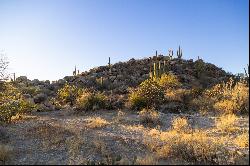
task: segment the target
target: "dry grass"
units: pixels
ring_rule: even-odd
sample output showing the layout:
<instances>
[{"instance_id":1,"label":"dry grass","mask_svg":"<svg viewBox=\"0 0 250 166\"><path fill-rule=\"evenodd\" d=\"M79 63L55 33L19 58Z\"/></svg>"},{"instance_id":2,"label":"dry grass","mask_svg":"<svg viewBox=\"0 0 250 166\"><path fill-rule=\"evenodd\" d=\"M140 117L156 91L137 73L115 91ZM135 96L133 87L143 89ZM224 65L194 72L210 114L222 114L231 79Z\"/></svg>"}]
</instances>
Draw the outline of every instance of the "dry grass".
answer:
<instances>
[{"instance_id":1,"label":"dry grass","mask_svg":"<svg viewBox=\"0 0 250 166\"><path fill-rule=\"evenodd\" d=\"M216 127L219 131L227 133L237 132L236 131L240 129L237 127L236 126L237 120L238 122L238 117L236 115L232 114L227 114L229 115L223 115L216 120Z\"/></svg>"},{"instance_id":2,"label":"dry grass","mask_svg":"<svg viewBox=\"0 0 250 166\"><path fill-rule=\"evenodd\" d=\"M146 109L144 108L143 110L139 112L139 115L140 121L142 124L151 125L156 125L160 123L160 118L159 114L156 110L151 108L152 109Z\"/></svg>"},{"instance_id":3,"label":"dry grass","mask_svg":"<svg viewBox=\"0 0 250 166\"><path fill-rule=\"evenodd\" d=\"M75 135L70 131L65 129L65 128L48 124L41 124L38 126L34 127L27 130L27 133L25 133L25 136L28 137L41 140L42 142L42 146L43 150L47 151L47 150L60 148L60 147L64 146L65 142L67 137L70 136Z\"/></svg>"},{"instance_id":4,"label":"dry grass","mask_svg":"<svg viewBox=\"0 0 250 166\"><path fill-rule=\"evenodd\" d=\"M175 130L179 132L183 131L187 131L189 128L188 122L186 118L177 117L179 118L175 118L172 123L172 127L174 131Z\"/></svg>"},{"instance_id":5,"label":"dry grass","mask_svg":"<svg viewBox=\"0 0 250 166\"><path fill-rule=\"evenodd\" d=\"M249 147L249 133L244 133L240 135L235 138L234 143L238 146L242 148L245 148Z\"/></svg>"},{"instance_id":6,"label":"dry grass","mask_svg":"<svg viewBox=\"0 0 250 166\"><path fill-rule=\"evenodd\" d=\"M221 114L230 114L235 113L233 114L244 113L249 113L249 87L246 82L242 81L235 83L233 79L230 79L227 83L218 84L209 89L205 90L202 95L197 98L194 99L191 103L194 107L204 113L211 112L213 112Z\"/></svg>"},{"instance_id":7,"label":"dry grass","mask_svg":"<svg viewBox=\"0 0 250 166\"><path fill-rule=\"evenodd\" d=\"M109 122L104 119L100 117L94 117L96 118L91 118L89 119L90 121L87 126L90 128L99 128L104 127L110 124Z\"/></svg>"},{"instance_id":8,"label":"dry grass","mask_svg":"<svg viewBox=\"0 0 250 166\"><path fill-rule=\"evenodd\" d=\"M159 159L183 160L189 163L198 164L231 164L236 162L238 156L234 151L227 149L225 145L226 141L221 137L209 135L204 131L200 130L192 130L189 132L184 132L188 126L187 120L182 118L176 118L173 122L172 126L174 127L170 130L164 132L154 129L147 133L146 134L145 138L148 136L148 138L143 141L148 147L151 151L155 153Z\"/></svg>"},{"instance_id":9,"label":"dry grass","mask_svg":"<svg viewBox=\"0 0 250 166\"><path fill-rule=\"evenodd\" d=\"M7 160L11 157L12 151L13 151L11 147L7 145L0 144L0 164L4 164L6 161Z\"/></svg>"},{"instance_id":10,"label":"dry grass","mask_svg":"<svg viewBox=\"0 0 250 166\"><path fill-rule=\"evenodd\" d=\"M138 157L135 162L134 165L157 165L158 163L158 162L157 158L153 155L147 155L143 157Z\"/></svg>"}]
</instances>

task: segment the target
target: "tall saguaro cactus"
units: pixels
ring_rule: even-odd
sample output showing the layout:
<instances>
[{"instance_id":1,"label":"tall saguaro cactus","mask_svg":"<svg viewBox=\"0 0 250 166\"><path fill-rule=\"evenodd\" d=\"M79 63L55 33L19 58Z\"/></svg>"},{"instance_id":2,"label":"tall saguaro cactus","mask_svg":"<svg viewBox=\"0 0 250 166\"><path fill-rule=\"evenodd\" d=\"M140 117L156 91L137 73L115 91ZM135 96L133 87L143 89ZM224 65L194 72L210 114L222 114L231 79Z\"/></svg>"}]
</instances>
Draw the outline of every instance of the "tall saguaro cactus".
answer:
<instances>
[{"instance_id":1,"label":"tall saguaro cactus","mask_svg":"<svg viewBox=\"0 0 250 166\"><path fill-rule=\"evenodd\" d=\"M180 45L177 51L177 56L180 60L182 57L182 49L180 47Z\"/></svg>"},{"instance_id":2,"label":"tall saguaro cactus","mask_svg":"<svg viewBox=\"0 0 250 166\"><path fill-rule=\"evenodd\" d=\"M158 68L158 77L160 78L162 73L161 68L161 61L159 61Z\"/></svg>"},{"instance_id":3,"label":"tall saguaro cactus","mask_svg":"<svg viewBox=\"0 0 250 166\"><path fill-rule=\"evenodd\" d=\"M158 73L157 72L157 66L155 65L157 65L154 61L154 76L152 77L157 78Z\"/></svg>"},{"instance_id":4,"label":"tall saguaro cactus","mask_svg":"<svg viewBox=\"0 0 250 166\"><path fill-rule=\"evenodd\" d=\"M109 69L110 74L111 72L111 67L110 56L109 58L109 63L108 61Z\"/></svg>"},{"instance_id":5,"label":"tall saguaro cactus","mask_svg":"<svg viewBox=\"0 0 250 166\"><path fill-rule=\"evenodd\" d=\"M75 68L73 72L73 76L76 76L77 72L76 67L75 65Z\"/></svg>"}]
</instances>

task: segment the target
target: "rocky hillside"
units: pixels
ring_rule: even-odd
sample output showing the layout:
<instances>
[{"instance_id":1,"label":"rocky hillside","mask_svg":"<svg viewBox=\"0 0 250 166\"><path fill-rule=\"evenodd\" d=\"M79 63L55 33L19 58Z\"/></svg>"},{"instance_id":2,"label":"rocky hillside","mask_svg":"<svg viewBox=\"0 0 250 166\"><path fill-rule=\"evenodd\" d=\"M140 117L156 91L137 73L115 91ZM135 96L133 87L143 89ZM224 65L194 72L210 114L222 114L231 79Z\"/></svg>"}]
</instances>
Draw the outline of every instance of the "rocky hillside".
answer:
<instances>
[{"instance_id":1,"label":"rocky hillside","mask_svg":"<svg viewBox=\"0 0 250 166\"><path fill-rule=\"evenodd\" d=\"M103 80L104 90L113 90L114 93L127 93L128 87L135 87L143 81L149 78L150 68L153 68L153 62L159 63L159 61L163 63L167 57L162 56L158 57L153 56L155 57L151 57L138 60L132 59L126 62L122 62L116 63L111 66L111 73L108 65L95 68L91 69L76 76L67 76L55 83L56 86L60 84L66 83L72 83L80 86L87 87L92 87L97 88L100 83L101 76ZM181 82L188 88L194 86L202 87L205 88L209 86L213 85L228 78L229 74L223 70L210 63L206 63L201 60L193 61L192 59L188 60L179 59L167 60L167 68L166 70L178 76Z\"/></svg>"},{"instance_id":2,"label":"rocky hillside","mask_svg":"<svg viewBox=\"0 0 250 166\"><path fill-rule=\"evenodd\" d=\"M150 77L150 70L153 71L153 63L157 63L161 62L162 67L165 60L165 72L170 72L177 76L181 83L183 89L200 88L207 88L228 78L230 75L220 68L219 68L212 64L203 62L201 59L194 61L192 59L188 60L180 59L176 58L171 60L164 56L157 56L137 60L131 58L129 61L116 63L110 66L101 66L82 73L75 76L67 76L51 83L48 81L30 80L23 76L17 78L15 83L22 89L24 96L36 104L40 104L40 110L54 110L55 108L54 104L49 100L54 97L55 97L58 89L62 87L67 83L68 84L95 90L99 90L106 94L115 108L121 108L127 99L129 89L136 87L142 82Z\"/></svg>"}]
</instances>

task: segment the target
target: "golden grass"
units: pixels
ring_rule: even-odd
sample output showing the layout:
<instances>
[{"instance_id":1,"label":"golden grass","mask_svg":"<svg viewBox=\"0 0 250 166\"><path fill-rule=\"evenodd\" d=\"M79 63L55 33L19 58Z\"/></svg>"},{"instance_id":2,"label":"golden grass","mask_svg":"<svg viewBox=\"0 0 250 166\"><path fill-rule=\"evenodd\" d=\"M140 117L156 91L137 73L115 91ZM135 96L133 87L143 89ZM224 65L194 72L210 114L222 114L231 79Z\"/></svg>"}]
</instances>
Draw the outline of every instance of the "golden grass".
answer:
<instances>
[{"instance_id":1,"label":"golden grass","mask_svg":"<svg viewBox=\"0 0 250 166\"><path fill-rule=\"evenodd\" d=\"M204 130L190 130L190 132L184 132L187 126L189 126L187 120L183 118L177 118L173 120L172 129L168 131L160 131L156 129L153 129L145 134L145 135L144 144L146 144L149 150L155 153L159 159L167 159L174 160L178 159L183 160L189 163L198 164L225 164L232 163L236 162L237 155L232 151L225 147L226 142L225 138L220 137L207 134ZM243 141L241 146L247 146L247 143ZM241 136L246 140L248 137L245 135Z\"/></svg>"},{"instance_id":2,"label":"golden grass","mask_svg":"<svg viewBox=\"0 0 250 166\"><path fill-rule=\"evenodd\" d=\"M143 157L138 157L135 162L134 165L157 165L158 163L158 162L157 158L153 155L147 155Z\"/></svg>"},{"instance_id":3,"label":"golden grass","mask_svg":"<svg viewBox=\"0 0 250 166\"><path fill-rule=\"evenodd\" d=\"M104 119L100 117L94 117L96 118L91 118L89 119L90 121L87 126L90 128L99 128L104 127L110 124L109 122Z\"/></svg>"},{"instance_id":4,"label":"golden grass","mask_svg":"<svg viewBox=\"0 0 250 166\"><path fill-rule=\"evenodd\" d=\"M236 115L232 114L227 114L229 115L223 115L219 117L216 121L216 125L215 123L217 129L222 132L230 133L235 132L240 129L237 127L236 126L237 120L238 122L238 117Z\"/></svg>"},{"instance_id":5,"label":"golden grass","mask_svg":"<svg viewBox=\"0 0 250 166\"><path fill-rule=\"evenodd\" d=\"M175 118L172 123L172 128L177 131L179 132L184 131L188 131L186 130L190 128L189 127L187 119L185 118L177 117L179 118Z\"/></svg>"},{"instance_id":6,"label":"golden grass","mask_svg":"<svg viewBox=\"0 0 250 166\"><path fill-rule=\"evenodd\" d=\"M246 148L249 147L249 133L244 133L238 136L234 139L234 143L238 146L242 148Z\"/></svg>"}]
</instances>

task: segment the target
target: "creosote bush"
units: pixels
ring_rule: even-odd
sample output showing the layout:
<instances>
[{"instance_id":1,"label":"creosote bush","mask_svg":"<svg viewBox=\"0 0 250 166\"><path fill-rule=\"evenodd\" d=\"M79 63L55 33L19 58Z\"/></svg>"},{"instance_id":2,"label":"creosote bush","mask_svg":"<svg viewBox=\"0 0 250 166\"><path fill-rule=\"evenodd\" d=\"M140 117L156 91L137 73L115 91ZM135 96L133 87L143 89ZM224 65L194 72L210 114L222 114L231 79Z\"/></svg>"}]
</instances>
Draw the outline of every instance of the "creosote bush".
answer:
<instances>
[{"instance_id":1,"label":"creosote bush","mask_svg":"<svg viewBox=\"0 0 250 166\"><path fill-rule=\"evenodd\" d=\"M77 110L82 110L87 111L92 110L105 109L107 106L107 98L104 94L95 92L92 92L85 90L77 97L76 102L76 106Z\"/></svg>"},{"instance_id":2,"label":"creosote bush","mask_svg":"<svg viewBox=\"0 0 250 166\"><path fill-rule=\"evenodd\" d=\"M130 106L134 109L139 109L147 107L157 107L164 102L164 93L163 89L157 82L150 79L147 79L139 85L139 87L133 91L132 92L129 96L129 100Z\"/></svg>"},{"instance_id":3,"label":"creosote bush","mask_svg":"<svg viewBox=\"0 0 250 166\"><path fill-rule=\"evenodd\" d=\"M181 84L178 79L177 76L174 75L170 73L166 74L163 74L157 81L161 87L162 86L164 89L175 88L176 88L180 86Z\"/></svg>"},{"instance_id":4,"label":"creosote bush","mask_svg":"<svg viewBox=\"0 0 250 166\"><path fill-rule=\"evenodd\" d=\"M73 105L75 101L79 94L80 92L81 94L81 89L80 89L74 85L65 84L63 88L62 86L62 88L58 90L57 95L58 99L62 102L61 103L65 104L70 102L71 105Z\"/></svg>"},{"instance_id":5,"label":"creosote bush","mask_svg":"<svg viewBox=\"0 0 250 166\"><path fill-rule=\"evenodd\" d=\"M21 91L10 83L4 83L2 88L0 92L0 122L5 122L9 123L11 121L11 117L16 115L17 114L24 114L29 112L36 108L36 105L33 103L23 98Z\"/></svg>"}]
</instances>

